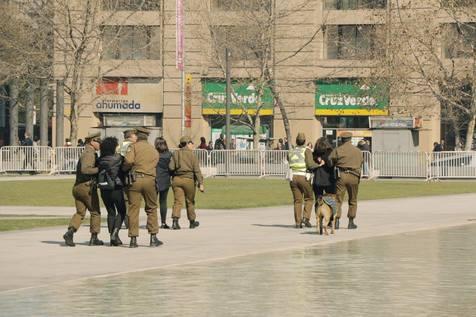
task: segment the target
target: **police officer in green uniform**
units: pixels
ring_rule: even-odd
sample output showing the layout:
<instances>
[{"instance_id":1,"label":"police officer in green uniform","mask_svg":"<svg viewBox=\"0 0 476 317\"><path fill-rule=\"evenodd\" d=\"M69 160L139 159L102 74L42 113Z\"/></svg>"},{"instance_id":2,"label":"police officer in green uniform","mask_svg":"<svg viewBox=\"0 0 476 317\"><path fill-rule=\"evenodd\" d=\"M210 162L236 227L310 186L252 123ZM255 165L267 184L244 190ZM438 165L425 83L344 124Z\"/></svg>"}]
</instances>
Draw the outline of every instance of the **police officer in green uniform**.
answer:
<instances>
[{"instance_id":1,"label":"police officer in green uniform","mask_svg":"<svg viewBox=\"0 0 476 317\"><path fill-rule=\"evenodd\" d=\"M90 227L91 237L89 245L103 245L103 242L97 236L100 231L101 220L100 207L96 184L96 179L98 172L98 168L96 163L97 157L96 151L100 148L100 132L92 132L86 138L86 143L83 151L77 164L76 175L76 180L72 192L73 196L75 200L76 212L73 216L69 224L67 232L63 236L66 245L73 247L75 246L73 239L74 234L79 228L86 214L86 210L90 210Z\"/></svg>"},{"instance_id":2,"label":"police officer in green uniform","mask_svg":"<svg viewBox=\"0 0 476 317\"><path fill-rule=\"evenodd\" d=\"M203 178L197 157L193 154L193 143L190 137L184 135L180 140L180 150L174 152L171 160L169 164L169 168L173 173L172 187L174 194L174 203L172 217L173 218L172 229L176 230L180 229L179 220L181 214L181 210L183 206L183 200L185 200L187 215L190 224L189 228L193 229L199 226L199 222L196 221L195 204L196 185L198 185L200 191L204 193L204 187Z\"/></svg>"},{"instance_id":3,"label":"police officer in green uniform","mask_svg":"<svg viewBox=\"0 0 476 317\"><path fill-rule=\"evenodd\" d=\"M127 149L123 165L123 170L132 173L134 179L132 183L128 188L128 200L129 207L128 211L129 219L129 226L130 248L137 248L137 238L139 234L139 213L143 197L145 204L145 211L147 215L147 228L150 235L150 247L156 247L163 244L157 237L158 230L157 205L157 195L155 186L156 168L159 158L159 154L152 145L148 143L149 130L145 128L137 128L137 142L129 145Z\"/></svg>"},{"instance_id":4,"label":"police officer in green uniform","mask_svg":"<svg viewBox=\"0 0 476 317\"><path fill-rule=\"evenodd\" d=\"M339 229L339 222L341 215L342 204L346 191L348 194L348 205L349 203L348 216L349 220L348 229L355 229L358 227L354 222L357 210L357 198L363 160L363 155L361 151L351 143L352 135L350 132L345 132L341 134L342 144L332 151L329 157L337 168L338 176L336 187L336 197L338 205L338 209L336 217L335 228Z\"/></svg>"},{"instance_id":5,"label":"police officer in green uniform","mask_svg":"<svg viewBox=\"0 0 476 317\"><path fill-rule=\"evenodd\" d=\"M320 166L314 162L311 150L305 146L306 140L304 133L298 133L296 140L296 144L297 146L290 150L288 156L289 167L290 167L292 173L292 177L290 180L290 187L293 195L295 224L296 228L302 228L303 224L307 227L311 227L310 219L313 206L313 191L310 179L306 177L308 172ZM304 198L304 217L302 208Z\"/></svg>"}]
</instances>

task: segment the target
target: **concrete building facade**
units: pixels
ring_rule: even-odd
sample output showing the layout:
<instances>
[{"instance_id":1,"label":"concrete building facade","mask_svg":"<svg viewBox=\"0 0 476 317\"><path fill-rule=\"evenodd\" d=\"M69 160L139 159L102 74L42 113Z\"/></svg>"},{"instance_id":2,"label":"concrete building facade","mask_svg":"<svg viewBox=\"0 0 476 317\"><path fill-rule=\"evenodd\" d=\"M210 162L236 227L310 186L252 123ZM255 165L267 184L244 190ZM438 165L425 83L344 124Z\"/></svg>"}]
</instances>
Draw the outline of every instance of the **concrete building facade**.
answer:
<instances>
[{"instance_id":1,"label":"concrete building facade","mask_svg":"<svg viewBox=\"0 0 476 317\"><path fill-rule=\"evenodd\" d=\"M218 54L227 46L240 50L240 56L232 58L231 72L233 80L232 134L236 148L252 148L252 130L249 126L259 106L262 140L275 140L286 136L281 113L268 87L259 90L263 57L256 52L264 49L257 44L249 48L239 44L260 43L262 32L271 32L266 66L272 73L273 82L285 107L293 136L303 131L311 142L324 135L333 141L344 131L353 131L355 142L363 138L370 140L374 150L401 151L431 151L433 142L440 140L440 104L428 91L393 94L383 78L381 86L375 76L380 65L375 56L384 56L389 29L385 26L395 14L390 0L298 0L294 1L274 0L185 0L184 31L185 36L184 49L185 79L176 67L177 17L175 0L151 0L141 1L106 0L98 2L97 42L90 46L95 55L84 65L84 83L80 98L81 110L78 114L78 138L84 137L91 129L100 129L104 135L120 135L128 127L146 126L153 130L151 138L163 135L173 148L182 134L189 134L197 144L202 137L213 141L224 130L225 86L223 55ZM66 68L59 62L65 58L58 51L56 57L55 78L62 79ZM65 114L71 113L68 107L71 98L67 96ZM247 55L242 50L251 50L251 58L239 58ZM445 23L446 18L442 15L436 23ZM65 135L69 133L70 125L66 122ZM76 1L80 14L82 2ZM182 104L190 104L191 108L184 109ZM182 130L184 116L188 120ZM259 20L266 21L258 28ZM439 1L428 0L432 5Z\"/></svg>"}]
</instances>

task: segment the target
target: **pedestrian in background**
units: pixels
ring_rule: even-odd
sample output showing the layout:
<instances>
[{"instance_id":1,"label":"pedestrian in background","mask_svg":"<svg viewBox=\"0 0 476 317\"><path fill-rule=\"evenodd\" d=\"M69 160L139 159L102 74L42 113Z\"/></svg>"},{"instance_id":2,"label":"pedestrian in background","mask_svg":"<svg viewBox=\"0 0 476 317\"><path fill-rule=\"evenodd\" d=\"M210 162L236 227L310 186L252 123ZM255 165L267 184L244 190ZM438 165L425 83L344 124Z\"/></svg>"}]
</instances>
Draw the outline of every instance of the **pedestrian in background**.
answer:
<instances>
[{"instance_id":1,"label":"pedestrian in background","mask_svg":"<svg viewBox=\"0 0 476 317\"><path fill-rule=\"evenodd\" d=\"M97 238L100 231L101 223L100 206L97 191L96 178L99 171L97 164L97 156L96 152L100 147L100 132L92 132L86 138L86 143L83 151L77 164L76 173L76 180L72 192L75 200L76 212L71 219L67 232L63 235L66 245L73 247L75 246L73 239L74 233L80 228L81 223L85 216L86 210L90 210L90 227L91 237L89 245L103 245L102 241Z\"/></svg>"},{"instance_id":2,"label":"pedestrian in background","mask_svg":"<svg viewBox=\"0 0 476 317\"><path fill-rule=\"evenodd\" d=\"M358 228L354 221L357 211L357 199L361 173L361 169L363 162L363 156L361 151L357 147L353 146L351 141L352 137L352 133L348 132L344 132L341 136L342 144L331 152L329 158L336 167L338 172L336 187L336 197L338 205L335 226L338 230L342 209L342 205L346 191L348 195L348 201L349 207L347 216L349 220L348 229L354 229Z\"/></svg>"},{"instance_id":3,"label":"pedestrian in background","mask_svg":"<svg viewBox=\"0 0 476 317\"><path fill-rule=\"evenodd\" d=\"M172 229L176 230L180 229L179 220L184 199L187 211L187 217L190 223L189 229L193 229L199 226L199 222L196 221L195 202L196 186L198 186L200 191L204 193L204 186L203 177L199 166L199 162L193 151L193 143L189 136L183 136L180 140L180 150L174 152L171 160L169 164L169 168L173 173L172 187L174 194L173 218Z\"/></svg>"},{"instance_id":4,"label":"pedestrian in background","mask_svg":"<svg viewBox=\"0 0 476 317\"><path fill-rule=\"evenodd\" d=\"M207 150L208 150L208 147L205 137L201 137L200 140L200 144L198 148L200 149Z\"/></svg>"},{"instance_id":5,"label":"pedestrian in background","mask_svg":"<svg viewBox=\"0 0 476 317\"><path fill-rule=\"evenodd\" d=\"M220 134L219 138L215 141L214 149L217 150L222 150L226 149L226 146L224 136L223 134Z\"/></svg>"},{"instance_id":6,"label":"pedestrian in background","mask_svg":"<svg viewBox=\"0 0 476 317\"><path fill-rule=\"evenodd\" d=\"M156 167L156 186L157 192L159 196L159 200L161 223L161 228L166 229L170 229L166 222L167 214L167 198L170 186L171 186L171 177L169 167L169 165L172 155L168 148L166 140L160 137L155 140L155 147L159 154L159 161Z\"/></svg>"},{"instance_id":7,"label":"pedestrian in background","mask_svg":"<svg viewBox=\"0 0 476 317\"><path fill-rule=\"evenodd\" d=\"M123 190L124 186L124 176L121 169L123 161L123 157L118 153L115 152L118 145L118 140L114 137L108 137L103 140L100 147L100 156L98 160L99 175L98 176L98 184L103 202L108 214L107 219L108 229L110 236L110 246L118 246L123 244L119 237L119 233L126 214L126 207ZM104 175L101 180L100 175Z\"/></svg>"},{"instance_id":8,"label":"pedestrian in background","mask_svg":"<svg viewBox=\"0 0 476 317\"><path fill-rule=\"evenodd\" d=\"M311 183L309 171L313 170L319 166L314 161L312 151L305 146L306 140L304 133L298 133L296 140L296 147L288 152L288 160L291 174L290 177L290 186L293 196L294 206L295 228L302 228L303 226L312 227L310 220L313 204L313 191ZM304 199L304 216L303 213L303 197Z\"/></svg>"},{"instance_id":9,"label":"pedestrian in background","mask_svg":"<svg viewBox=\"0 0 476 317\"><path fill-rule=\"evenodd\" d=\"M142 198L145 203L145 211L147 215L147 228L150 235L150 247L156 247L163 244L157 237L159 229L157 215L157 195L155 183L156 173L156 167L159 159L159 155L154 147L148 143L149 130L145 128L137 128L137 142L133 143L128 146L124 160L123 171L132 173L133 179L132 184L128 187L129 209L129 237L131 238L129 248L138 248L137 239L139 235L139 214Z\"/></svg>"}]
</instances>

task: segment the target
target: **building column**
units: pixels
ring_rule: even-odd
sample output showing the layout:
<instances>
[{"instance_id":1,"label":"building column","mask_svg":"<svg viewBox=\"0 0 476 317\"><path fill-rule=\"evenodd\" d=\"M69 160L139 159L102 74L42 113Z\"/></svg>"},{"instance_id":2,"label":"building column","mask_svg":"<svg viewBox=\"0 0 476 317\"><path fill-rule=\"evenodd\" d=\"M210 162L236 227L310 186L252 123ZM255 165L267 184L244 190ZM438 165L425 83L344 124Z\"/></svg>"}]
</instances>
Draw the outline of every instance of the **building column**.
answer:
<instances>
[{"instance_id":1,"label":"building column","mask_svg":"<svg viewBox=\"0 0 476 317\"><path fill-rule=\"evenodd\" d=\"M9 145L13 146L15 145L19 145L18 132L18 84L17 80L12 80L9 85L9 118L10 140Z\"/></svg>"},{"instance_id":2,"label":"building column","mask_svg":"<svg viewBox=\"0 0 476 317\"><path fill-rule=\"evenodd\" d=\"M41 79L40 84L40 142L42 146L48 146L48 116L49 112L48 101L48 79Z\"/></svg>"},{"instance_id":3,"label":"building column","mask_svg":"<svg viewBox=\"0 0 476 317\"><path fill-rule=\"evenodd\" d=\"M64 80L57 80L56 85L56 146L63 146L64 144Z\"/></svg>"},{"instance_id":4,"label":"building column","mask_svg":"<svg viewBox=\"0 0 476 317\"><path fill-rule=\"evenodd\" d=\"M33 141L34 125L34 110L35 112L33 100L34 89L33 84L30 83L27 88L26 94L25 115L26 115L25 122L25 131L31 138Z\"/></svg>"}]
</instances>

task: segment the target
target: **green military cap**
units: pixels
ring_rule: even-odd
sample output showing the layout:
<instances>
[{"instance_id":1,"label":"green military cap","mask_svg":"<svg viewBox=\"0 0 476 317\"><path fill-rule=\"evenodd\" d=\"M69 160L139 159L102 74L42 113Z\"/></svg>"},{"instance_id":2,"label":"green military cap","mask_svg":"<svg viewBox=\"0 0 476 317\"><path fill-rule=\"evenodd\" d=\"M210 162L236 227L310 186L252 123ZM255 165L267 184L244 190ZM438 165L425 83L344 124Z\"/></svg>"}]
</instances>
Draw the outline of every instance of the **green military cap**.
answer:
<instances>
[{"instance_id":1,"label":"green military cap","mask_svg":"<svg viewBox=\"0 0 476 317\"><path fill-rule=\"evenodd\" d=\"M352 133L350 132L344 132L341 134L341 138L346 138L344 139L351 138L352 138Z\"/></svg>"},{"instance_id":2,"label":"green military cap","mask_svg":"<svg viewBox=\"0 0 476 317\"><path fill-rule=\"evenodd\" d=\"M99 141L101 137L101 133L97 131L95 132L90 132L85 138L85 140L90 140Z\"/></svg>"},{"instance_id":3,"label":"green military cap","mask_svg":"<svg viewBox=\"0 0 476 317\"><path fill-rule=\"evenodd\" d=\"M128 129L124 131L123 132L124 136L128 135L129 134L133 134L137 133L137 130L135 129Z\"/></svg>"},{"instance_id":4,"label":"green military cap","mask_svg":"<svg viewBox=\"0 0 476 317\"><path fill-rule=\"evenodd\" d=\"M183 136L180 138L180 142L181 144L184 143L188 143L192 142L191 138L188 136Z\"/></svg>"},{"instance_id":5,"label":"green military cap","mask_svg":"<svg viewBox=\"0 0 476 317\"><path fill-rule=\"evenodd\" d=\"M299 132L296 138L296 141L300 142L298 141L304 142L306 139L305 134L301 132Z\"/></svg>"},{"instance_id":6,"label":"green military cap","mask_svg":"<svg viewBox=\"0 0 476 317\"><path fill-rule=\"evenodd\" d=\"M140 133L148 135L152 132L150 130L144 127L140 127L136 129L137 133Z\"/></svg>"}]
</instances>

